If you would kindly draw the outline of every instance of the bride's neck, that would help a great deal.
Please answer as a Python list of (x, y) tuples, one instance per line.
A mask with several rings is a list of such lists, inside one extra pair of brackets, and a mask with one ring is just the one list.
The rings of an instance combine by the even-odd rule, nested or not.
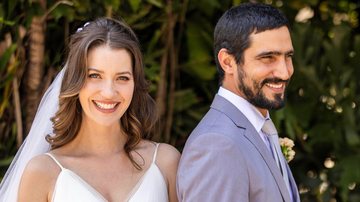
[(123, 132), (121, 128), (120, 123), (107, 126), (94, 124), (83, 122), (79, 131), (74, 140), (70, 143), (72, 148), (83, 151), (87, 153), (92, 153), (101, 155), (106, 154), (123, 151), (123, 149), (127, 139), (127, 135)]

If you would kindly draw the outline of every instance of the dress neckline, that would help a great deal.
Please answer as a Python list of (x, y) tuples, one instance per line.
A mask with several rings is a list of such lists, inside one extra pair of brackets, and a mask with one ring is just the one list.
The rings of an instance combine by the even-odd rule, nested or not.
[[(76, 177), (89, 191), (97, 196), (103, 200), (103, 201), (108, 202), (108, 200), (96, 189), (84, 179), (75, 172), (62, 166), (59, 161), (55, 158), (53, 154), (49, 153), (44, 153), (47, 155), (52, 158), (55, 162), (61, 169), (61, 170), (58, 176), (57, 175), (56, 183), (59, 178), (59, 177), (64, 171), (70, 173), (71, 175)], [(136, 183), (135, 185), (128, 194), (125, 201), (129, 201), (137, 192), (141, 186), (142, 183), (151, 169), (154, 167), (160, 170), (156, 163), (157, 150), (158, 150), (159, 143), (156, 143), (155, 151), (153, 157), (152, 161), (150, 165), (144, 173)], [(54, 192), (53, 192), (53, 198), (54, 196)], [(55, 187), (56, 189), (56, 184)]]
[[(96, 189), (85, 180), (76, 173), (73, 171), (65, 168), (61, 170), (57, 178), (57, 180), (58, 180), (61, 174), (66, 173), (70, 173), (70, 175), (74, 177), (90, 192), (95, 195), (99, 198), (101, 198), (104, 202), (108, 202), (108, 200)], [(55, 191), (54, 193), (53, 191), (53, 197), (51, 198), (54, 198)]]
[[(97, 196), (103, 200), (103, 201), (108, 202), (108, 200), (96, 189), (84, 179), (72, 170), (65, 168), (63, 168), (60, 172), (58, 176), (59, 177), (63, 172), (67, 172), (72, 174), (71, 175), (76, 177), (76, 179), (78, 179), (89, 191)], [(135, 185), (127, 195), (126, 200), (124, 201), (129, 201), (138, 191), (141, 186), (142, 183), (151, 169), (154, 167), (159, 169), (157, 165), (154, 163), (152, 163), (149, 167), (144, 173)]]

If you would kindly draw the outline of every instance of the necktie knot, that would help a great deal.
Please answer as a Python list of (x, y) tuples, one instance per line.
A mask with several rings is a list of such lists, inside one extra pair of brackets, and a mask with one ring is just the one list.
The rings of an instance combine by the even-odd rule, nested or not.
[(275, 126), (271, 119), (266, 119), (266, 120), (262, 128), (262, 130), (265, 134), (270, 135), (277, 135), (277, 131)]

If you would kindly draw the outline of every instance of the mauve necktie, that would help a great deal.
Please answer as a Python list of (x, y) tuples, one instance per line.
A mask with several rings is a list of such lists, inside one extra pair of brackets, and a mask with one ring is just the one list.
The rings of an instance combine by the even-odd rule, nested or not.
[(273, 156), (275, 160), (277, 165), (280, 169), (281, 172), (287, 188), (290, 194), (292, 196), (292, 192), (290, 187), (288, 174), (287, 172), (285, 160), (281, 151), (280, 145), (279, 143), (278, 134), (276, 129), (271, 119), (266, 119), (266, 120), (262, 128), (262, 130), (267, 136), (269, 141)]

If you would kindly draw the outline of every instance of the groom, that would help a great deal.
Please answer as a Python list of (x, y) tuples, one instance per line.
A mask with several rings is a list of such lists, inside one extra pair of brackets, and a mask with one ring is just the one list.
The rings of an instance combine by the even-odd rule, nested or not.
[(178, 196), (180, 201), (193, 202), (282, 202), (300, 202), (297, 187), (289, 167), (279, 149), (278, 135), (267, 110), (278, 109), (284, 106), (285, 89), (293, 73), (292, 57), (294, 52), (288, 26), (288, 21), (282, 13), (269, 5), (248, 3), (230, 9), (224, 13), (215, 27), (214, 38), (215, 59), (220, 76), (220, 87), (208, 112), (189, 137), (185, 146), (178, 170), (177, 181)]

